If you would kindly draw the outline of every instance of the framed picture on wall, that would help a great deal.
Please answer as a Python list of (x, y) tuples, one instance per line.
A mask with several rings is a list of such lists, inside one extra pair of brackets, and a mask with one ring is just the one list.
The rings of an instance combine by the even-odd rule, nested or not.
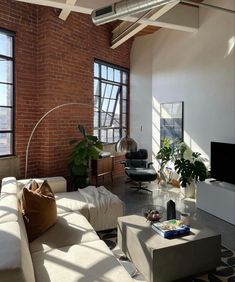
[(160, 106), (160, 131), (161, 145), (164, 138), (168, 138), (173, 141), (174, 141), (178, 140), (183, 141), (183, 119), (184, 103), (182, 102), (169, 102), (165, 103), (161, 103)]

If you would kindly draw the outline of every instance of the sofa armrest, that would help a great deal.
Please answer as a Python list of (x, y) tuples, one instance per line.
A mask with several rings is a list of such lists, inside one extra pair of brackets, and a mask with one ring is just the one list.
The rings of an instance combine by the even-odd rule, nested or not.
[(2, 179), (1, 188), (1, 193), (10, 193), (8, 194), (12, 193), (14, 194), (18, 193), (18, 187), (17, 182), (15, 177), (6, 177)]

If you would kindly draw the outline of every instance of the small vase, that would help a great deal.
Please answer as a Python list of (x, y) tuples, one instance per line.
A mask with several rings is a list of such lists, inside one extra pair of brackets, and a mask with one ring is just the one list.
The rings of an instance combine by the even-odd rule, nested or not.
[(187, 184), (187, 187), (180, 187), (181, 193), (182, 195), (183, 193), (184, 198), (195, 198), (195, 195), (196, 185), (194, 181), (190, 183), (190, 185)]

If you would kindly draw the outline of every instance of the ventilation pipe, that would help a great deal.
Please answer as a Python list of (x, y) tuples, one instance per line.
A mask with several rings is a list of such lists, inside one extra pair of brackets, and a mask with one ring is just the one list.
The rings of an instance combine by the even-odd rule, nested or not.
[(125, 16), (135, 14), (156, 8), (160, 6), (168, 4), (174, 2), (178, 1), (176, 0), (123, 0), (121, 1), (102, 8), (97, 9), (92, 12), (92, 20), (95, 25), (99, 25), (113, 21)]

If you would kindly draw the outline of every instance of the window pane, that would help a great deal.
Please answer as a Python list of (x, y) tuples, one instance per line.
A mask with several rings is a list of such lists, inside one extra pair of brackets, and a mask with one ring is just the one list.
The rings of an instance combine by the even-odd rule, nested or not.
[(122, 88), (122, 97), (123, 99), (127, 99), (128, 98), (127, 95), (127, 88), (128, 87), (124, 86)]
[(13, 71), (12, 71), (13, 69), (13, 65), (12, 61), (6, 60), (2, 58), (0, 58), (0, 82), (4, 82), (11, 83), (13, 82), (13, 75), (12, 77)]
[(101, 77), (105, 79), (107, 79), (107, 67), (103, 65), (101, 67)]
[(120, 116), (115, 114), (113, 121), (113, 126), (116, 127), (120, 127)]
[(119, 129), (115, 129), (114, 132), (114, 142), (117, 142), (120, 138), (120, 133)]
[(114, 70), (114, 81), (119, 82), (121, 82), (121, 72), (118, 70)]
[(114, 119), (114, 123), (113, 123), (115, 127), (119, 127), (120, 125), (120, 100), (118, 97), (118, 99), (115, 111)]
[(108, 113), (106, 113), (105, 125), (106, 127), (110, 127), (111, 126), (112, 118), (112, 114)]
[(12, 130), (12, 109), (6, 108), (1, 108), (0, 106), (0, 130)]
[(112, 93), (111, 94), (111, 98), (116, 99), (117, 97), (117, 93), (119, 89), (119, 87), (117, 86), (113, 86)]
[(94, 87), (93, 94), (98, 96), (99, 94), (99, 81), (96, 79), (94, 79)]
[(94, 110), (98, 111), (99, 107), (99, 97), (98, 96), (94, 96)]
[(108, 129), (108, 143), (113, 143), (113, 129)]
[(102, 104), (102, 111), (106, 111), (104, 112), (108, 111), (109, 101), (109, 99), (103, 99)]
[(93, 134), (95, 134), (93, 135), (99, 138), (98, 135), (98, 130), (94, 130)]
[(94, 127), (97, 128), (98, 126), (98, 121), (99, 113), (98, 112), (94, 112)]
[(95, 77), (99, 77), (99, 66), (96, 62), (94, 65), (94, 75)]
[(128, 76), (126, 72), (123, 72), (122, 75), (123, 83), (126, 84), (128, 83)]
[(101, 97), (104, 97), (106, 92), (107, 86), (107, 84), (106, 83), (102, 83), (101, 86)]
[(12, 49), (13, 43), (12, 45), (13, 41), (13, 38), (11, 36), (4, 34), (0, 32), (0, 55), (4, 55), (10, 57), (12, 57), (13, 49), (12, 51), (13, 47)]
[(109, 105), (108, 111), (111, 112), (115, 111), (114, 110), (115, 102), (115, 100), (110, 100)]
[(107, 114), (102, 112), (101, 115), (101, 127), (105, 127), (106, 125), (106, 118)]
[(112, 80), (113, 82), (113, 68), (108, 67), (108, 80)]
[(109, 84), (106, 84), (106, 90), (104, 94), (105, 98), (110, 98), (113, 86)]
[(1, 84), (0, 82), (0, 106), (12, 106), (13, 104), (13, 91), (12, 93), (13, 87), (11, 85)]
[(12, 145), (13, 142), (12, 141), (13, 137), (12, 139), (12, 133), (0, 133), (0, 155), (8, 155), (13, 154), (12, 149), (13, 146)]
[(128, 101), (124, 100), (122, 102), (122, 111), (123, 113), (127, 113), (127, 102)]
[(101, 137), (100, 138), (101, 142), (107, 143), (106, 132), (106, 130), (101, 130)]

